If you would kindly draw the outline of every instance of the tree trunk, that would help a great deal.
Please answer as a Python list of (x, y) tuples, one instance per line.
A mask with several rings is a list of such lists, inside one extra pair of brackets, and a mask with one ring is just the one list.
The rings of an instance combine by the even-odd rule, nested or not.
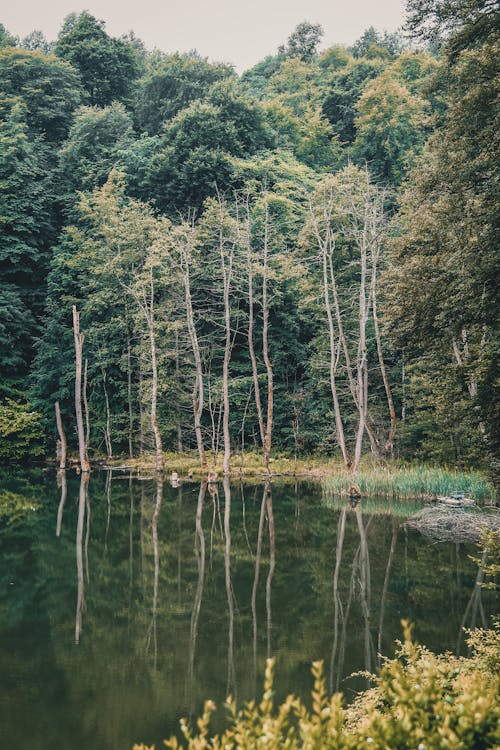
[(164, 469), (164, 460), (161, 435), (157, 419), (158, 376), (156, 345), (154, 318), (154, 293), (152, 272), (151, 270), (150, 281), (150, 295), (149, 304), (145, 302), (144, 310), (149, 331), (151, 359), (152, 377), (151, 406), (151, 424), (155, 440), (156, 458), (156, 468), (159, 473), (163, 473)]
[(195, 363), (195, 382), (192, 399), (195, 431), (200, 464), (202, 471), (207, 471), (207, 463), (204, 445), (201, 425), (201, 421), (204, 405), (203, 370), (197, 333), (194, 319), (190, 279), (190, 247), (188, 241), (185, 245), (180, 247), (180, 264), (184, 284), (185, 292), (186, 315), (188, 330)]
[(322, 257), (323, 263), (323, 293), (328, 325), (330, 358), (330, 385), (334, 407), (337, 441), (341, 450), (345, 466), (349, 468), (350, 462), (350, 457), (348, 453), (345, 440), (344, 431), (336, 385), (336, 372), (340, 351), (340, 341), (337, 345), (330, 300), (328, 273), (328, 266), (327, 262), (329, 253), (325, 242), (321, 242)]
[(132, 401), (132, 378), (131, 355), (131, 351), (130, 332), (127, 325), (127, 386), (129, 427), (128, 428), (128, 438), (129, 458), (133, 459), (133, 435), (134, 423)]
[(84, 368), (83, 385), (83, 400), (85, 419), (85, 447), (88, 454), (90, 442), (90, 419), (89, 415), (88, 394), (87, 385), (88, 387), (88, 360), (89, 359), (85, 358)]
[(377, 310), (377, 294), (376, 290), (377, 270), (377, 264), (375, 261), (372, 266), (372, 308), (374, 327), (380, 370), (382, 375), (388, 406), (390, 417), (390, 427), (388, 436), (385, 445), (385, 451), (393, 455), (394, 441), (396, 430), (396, 413), (390, 385), (384, 361)]
[(257, 364), (254, 345), (254, 310), (253, 287), (253, 275), (251, 249), (250, 224), (250, 220), (248, 216), (248, 207), (247, 210), (247, 237), (246, 241), (247, 247), (247, 266), (248, 288), (248, 302), (249, 306), (248, 319), (248, 338), (249, 352), (251, 361), (254, 390), (254, 395), (262, 447), (264, 447), (265, 439), (265, 433), (258, 375)]
[(75, 351), (75, 408), (79, 449), (79, 454), (81, 471), (85, 473), (90, 471), (90, 467), (87, 454), (83, 423), (82, 406), (82, 356), (84, 335), (80, 333), (79, 322), (79, 314), (75, 305), (73, 305), (73, 324)]
[(106, 384), (107, 376), (105, 368), (101, 368), (103, 381), (103, 388), (105, 397), (106, 415), (105, 437), (105, 441), (108, 459), (112, 459), (112, 451), (111, 430), (110, 421), (111, 423), (110, 411), (110, 407), (108, 394)]
[(359, 305), (359, 332), (358, 347), (356, 359), (356, 387), (358, 411), (358, 425), (357, 429), (352, 473), (356, 474), (361, 459), (362, 443), (363, 437), (366, 427), (367, 393), (367, 358), (366, 335), (366, 326), (368, 318), (368, 305), (366, 284), (367, 280), (367, 242), (365, 225), (360, 246), (360, 263), (361, 267), (360, 274)]
[(60, 407), (59, 401), (55, 401), (55, 407), (56, 421), (59, 438), (58, 454), (59, 464), (59, 469), (65, 469), (66, 467), (67, 443), (66, 436), (63, 428), (61, 416)]
[(230, 474), (231, 467), (230, 466), (231, 454), (229, 420), (230, 412), (229, 389), (229, 365), (231, 353), (231, 328), (230, 305), (230, 296), (234, 248), (234, 244), (231, 244), (231, 248), (227, 257), (226, 252), (226, 239), (224, 236), (224, 208), (222, 202), (220, 204), (219, 247), (223, 280), (223, 293), (225, 336), (222, 382), (223, 406), (223, 431), (224, 445), (223, 470), (225, 475)]
[(266, 199), (265, 206), (264, 246), (263, 283), (263, 294), (262, 298), (263, 316), (263, 356), (266, 368), (267, 376), (267, 411), (266, 426), (264, 440), (264, 457), (267, 473), (271, 473), (269, 467), (272, 435), (273, 419), (273, 371), (269, 357), (268, 342), (269, 314), (267, 294), (268, 272), (268, 205)]

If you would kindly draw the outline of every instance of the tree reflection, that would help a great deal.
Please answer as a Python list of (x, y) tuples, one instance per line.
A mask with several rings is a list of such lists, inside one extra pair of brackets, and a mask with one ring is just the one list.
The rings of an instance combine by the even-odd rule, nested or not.
[(391, 544), (388, 556), (382, 592), (379, 617), (379, 622), (377, 648), (378, 666), (381, 667), (382, 649), (382, 642), (383, 626), (387, 594), (391, 569), (396, 547), (398, 532), (398, 524), (397, 520), (394, 516), (392, 519), (392, 531)]
[(67, 497), (67, 484), (66, 469), (59, 469), (57, 472), (57, 486), (61, 488), (61, 494), (60, 501), (58, 507), (56, 527), (56, 536), (60, 537), (61, 533), (63, 512), (65, 505)]
[(237, 696), (234, 663), (234, 606), (233, 593), (231, 579), (231, 532), (230, 525), (231, 503), (231, 494), (229, 477), (225, 474), (223, 482), (225, 504), (224, 509), (224, 533), (225, 543), (224, 548), (225, 580), (229, 619), (228, 628), (228, 646), (227, 669), (227, 694), (232, 694), (236, 700)]
[(202, 523), (202, 515), (207, 485), (206, 481), (202, 481), (199, 490), (195, 524), (195, 550), (197, 561), (198, 573), (198, 577), (193, 606), (190, 625), (189, 660), (188, 672), (189, 690), (190, 694), (193, 695), (194, 676), (194, 666), (198, 629), (198, 625), (203, 593), (205, 573), (205, 561), (206, 557), (205, 538)]
[(157, 621), (158, 591), (159, 573), (160, 569), (159, 560), (158, 531), (158, 523), (162, 505), (163, 497), (163, 477), (158, 473), (156, 481), (156, 502), (151, 525), (152, 529), (152, 537), (154, 561), (153, 598), (152, 607), (152, 615), (147, 638), (146, 649), (148, 652), (152, 641), (153, 647), (153, 666), (156, 671), (157, 665), (158, 648), (157, 637)]
[(262, 548), (262, 540), (266, 506), (266, 487), (264, 489), (261, 505), (258, 530), (256, 554), (255, 559), (255, 568), (251, 602), (253, 630), (253, 655), (254, 677), (254, 681), (255, 689), (257, 686), (257, 618), (256, 599), (259, 579)]
[(482, 599), (483, 584), (485, 575), (484, 568), (488, 560), (488, 550), (484, 549), (479, 563), (476, 577), (473, 589), (462, 618), (457, 643), (456, 652), (459, 656), (461, 649), (465, 630), (477, 627), (478, 617), (480, 617), (482, 628), (488, 628), (487, 619), (484, 610)]
[[(77, 599), (75, 625), (75, 644), (79, 645), (82, 628), (83, 613), (85, 610), (84, 585), (83, 552), (83, 532), (85, 520), (85, 511), (89, 508), (88, 499), (88, 489), (89, 475), (87, 472), (83, 472), (80, 477), (80, 483), (78, 513), (77, 531), (76, 536), (76, 555), (77, 577)], [(88, 554), (87, 556), (87, 579), (88, 577)], [(88, 538), (85, 543), (88, 544)]]
[(271, 598), (271, 586), (275, 568), (275, 537), (274, 520), (272, 499), (271, 486), (267, 482), (264, 491), (264, 495), (266, 499), (266, 507), (268, 522), (270, 549), (270, 562), (268, 574), (266, 582), (266, 611), (267, 633), (267, 658), (271, 658), (271, 641), (272, 621)]

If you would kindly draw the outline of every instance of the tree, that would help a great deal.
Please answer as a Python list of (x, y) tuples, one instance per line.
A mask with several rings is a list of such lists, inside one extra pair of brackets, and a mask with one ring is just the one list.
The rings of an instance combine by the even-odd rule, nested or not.
[(33, 354), (33, 341), (38, 329), (38, 321), (43, 308), (45, 275), (48, 267), (48, 251), (53, 235), (53, 176), (47, 147), (39, 136), (30, 136), (26, 120), (26, 108), (21, 98), (0, 101), (3, 116), (0, 123), (0, 366), (3, 387), (7, 387), (6, 379), (15, 378), (18, 384), (27, 373)]
[(305, 21), (297, 25), (297, 26), (287, 40), (285, 47), (280, 48), (280, 52), (288, 57), (298, 57), (305, 62), (309, 62), (316, 56), (318, 47), (324, 34), (323, 27), (319, 24), (315, 24)]
[(88, 191), (103, 185), (112, 169), (118, 165), (122, 154), (133, 142), (134, 136), (131, 118), (122, 104), (115, 102), (111, 106), (103, 108), (93, 107), (83, 107), (78, 110), (66, 141), (60, 150), (59, 165), (67, 201), (74, 202), (78, 191)]
[(368, 83), (356, 105), (358, 115), (355, 120), (356, 136), (353, 146), (353, 154), (358, 160), (367, 162), (374, 177), (387, 184), (398, 185), (421, 151), (425, 138), (429, 131), (428, 120), (429, 111), (424, 100), (416, 95), (412, 95), (408, 89), (391, 75), (389, 67), (379, 76)]
[(133, 47), (122, 40), (109, 37), (104, 28), (104, 22), (96, 19), (86, 11), (77, 16), (71, 16), (62, 29), (54, 48), (55, 54), (72, 65), (79, 73), (90, 105), (107, 106), (114, 100), (126, 101), (130, 95), (133, 82), (139, 73), (139, 64)]
[(20, 41), (20, 46), (23, 48), (30, 51), (39, 51), (45, 54), (49, 54), (53, 51), (54, 43), (47, 40), (43, 32), (39, 30), (34, 30)]
[(163, 59), (160, 65), (152, 69), (137, 83), (134, 104), (135, 117), (140, 129), (152, 135), (160, 132), (164, 124), (170, 120), (194, 101), (205, 99), (211, 86), (218, 81), (233, 77), (234, 72), (231, 66), (222, 63), (213, 64), (195, 54), (184, 55), (174, 54)]
[[(392, 266), (384, 282), (390, 292), (385, 313), (395, 340), (404, 348), (407, 358), (415, 364), (432, 361), (432, 370), (441, 372), (441, 393), (431, 392), (444, 403), (442, 412), (452, 408), (453, 393), (457, 394), (457, 374), (464, 393), (469, 392), (467, 423), (462, 432), (470, 434), (470, 425), (475, 424), (479, 436), (483, 431), (482, 452), (494, 452), (498, 443), (496, 416), (498, 402), (491, 382), (497, 351), (497, 333), (494, 321), (498, 302), (498, 289), (494, 282), (497, 251), (495, 237), (496, 211), (495, 150), (492, 146), (498, 138), (499, 124), (494, 80), (498, 73), (498, 35), (492, 32), (484, 39), (482, 30), (492, 22), (490, 4), (474, 2), (466, 5), (455, 3), (445, 4), (423, 3), (422, 7), (433, 9), (433, 23), (443, 15), (442, 22), (451, 35), (447, 43), (446, 76), (439, 79), (444, 84), (448, 107), (442, 126), (429, 140), (421, 159), (412, 174), (401, 201), (401, 208), (397, 221), (399, 235), (391, 245)], [(469, 38), (471, 47), (459, 52), (454, 40), (456, 33), (461, 43)], [(462, 455), (469, 453), (462, 441)]]
[(39, 51), (30, 51), (13, 47), (0, 48), (0, 93), (5, 98), (20, 97), (25, 104), (27, 122), (31, 130), (44, 135), (48, 142), (59, 143), (64, 139), (68, 131), (74, 111), (80, 102), (82, 90), (78, 72), (68, 64), (52, 55), (46, 55)]
[(332, 80), (330, 89), (323, 102), (323, 112), (333, 127), (334, 131), (343, 143), (350, 144), (354, 141), (356, 133), (355, 120), (357, 114), (356, 105), (368, 81), (378, 76), (385, 66), (384, 60), (376, 59), (369, 60), (362, 58), (339, 70)]

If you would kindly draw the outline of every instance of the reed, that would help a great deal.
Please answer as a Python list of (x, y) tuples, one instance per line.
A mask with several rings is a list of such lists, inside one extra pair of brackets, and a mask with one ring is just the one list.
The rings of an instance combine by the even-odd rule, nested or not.
[[(494, 489), (479, 472), (460, 472), (447, 469), (422, 466), (377, 465), (367, 468), (362, 468), (356, 476), (355, 482), (359, 487), (363, 496), (379, 496), (395, 499), (405, 498), (410, 499), (432, 499), (438, 496), (447, 496), (459, 489), (476, 500), (483, 501), (496, 498)], [(323, 489), (325, 498), (348, 494), (348, 488), (353, 480), (343, 472), (323, 478)]]

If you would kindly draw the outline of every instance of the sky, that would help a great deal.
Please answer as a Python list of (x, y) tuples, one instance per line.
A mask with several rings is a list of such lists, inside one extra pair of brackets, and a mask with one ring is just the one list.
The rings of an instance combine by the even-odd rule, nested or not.
[(67, 13), (85, 10), (106, 22), (106, 31), (113, 36), (119, 36), (131, 30), (143, 41), (148, 49), (157, 48), (165, 52), (186, 52), (193, 49), (212, 60), (231, 62), (240, 73), (277, 50), (278, 46), (284, 43), (297, 24), (305, 20), (322, 25), (325, 32), (322, 47), (338, 44), (350, 45), (372, 24), (377, 30), (395, 31), (404, 21), (404, 0), (143, 0), (47, 0), (10, 0), (0, 11), (0, 20), (11, 34), (23, 37), (35, 29), (41, 30), (49, 40), (54, 40)]

